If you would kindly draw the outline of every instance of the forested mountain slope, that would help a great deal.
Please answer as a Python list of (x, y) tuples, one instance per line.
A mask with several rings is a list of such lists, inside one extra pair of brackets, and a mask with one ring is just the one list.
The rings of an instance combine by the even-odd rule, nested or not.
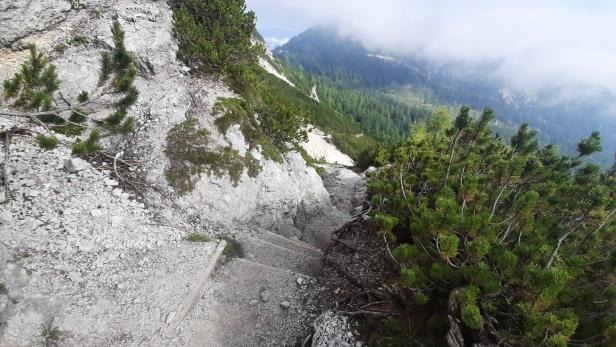
[[(274, 52), (278, 58), (301, 75), (320, 87), (318, 91), (322, 99), (354, 116), (374, 136), (384, 138), (403, 136), (408, 133), (408, 121), (420, 118), (435, 105), (445, 105), (456, 108), (467, 104), (477, 111), (489, 106), (496, 111), (496, 121), (492, 125), (504, 138), (508, 138), (515, 127), (526, 122), (539, 131), (538, 137), (542, 142), (556, 144), (565, 154), (574, 154), (576, 143), (593, 130), (601, 130), (605, 151), (590, 158), (605, 167), (611, 164), (616, 145), (616, 117), (608, 115), (608, 106), (583, 102), (553, 105), (548, 102), (554, 97), (548, 93), (531, 97), (524, 96), (498, 83), (482, 78), (493, 67), (487, 66), (473, 67), (471, 71), (456, 66), (438, 65), (413, 57), (404, 57), (369, 51), (359, 43), (338, 36), (334, 30), (315, 26), (294, 38)], [(379, 103), (383, 105), (372, 115), (370, 106), (362, 108), (352, 94), (362, 93), (365, 104)], [(410, 108), (401, 108), (400, 102)], [(555, 121), (560, 126), (554, 127)]]

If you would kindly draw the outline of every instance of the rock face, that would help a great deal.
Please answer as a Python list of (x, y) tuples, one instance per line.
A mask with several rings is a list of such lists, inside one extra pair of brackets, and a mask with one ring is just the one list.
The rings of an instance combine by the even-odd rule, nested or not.
[[(61, 145), (55, 150), (44, 152), (36, 144), (34, 137), (26, 135), (14, 136), (9, 163), (9, 181), (14, 197), (0, 212), (0, 346), (29, 346), (43, 344), (41, 326), (63, 330), (61, 345), (71, 346), (102, 345), (187, 345), (203, 343), (203, 338), (211, 338), (213, 346), (224, 345), (222, 337), (235, 332), (221, 325), (209, 308), (224, 312), (226, 304), (246, 302), (246, 306), (234, 306), (239, 317), (248, 303), (259, 298), (258, 288), (238, 288), (250, 291), (251, 298), (216, 297), (217, 293), (230, 293), (227, 281), (252, 274), (247, 285), (264, 281), (252, 269), (266, 269), (277, 275), (264, 283), (272, 292), (267, 315), (261, 316), (261, 303), (255, 304), (253, 314), (270, 323), (273, 328), (286, 327), (281, 336), (268, 332), (267, 340), (280, 342), (292, 337), (303, 322), (299, 290), (310, 291), (309, 284), (297, 285), (295, 270), (313, 271), (297, 259), (289, 265), (285, 262), (297, 253), (318, 264), (319, 251), (308, 247), (299, 240), (322, 246), (329, 242), (330, 233), (349, 219), (349, 213), (335, 209), (320, 177), (296, 152), (287, 153), (282, 164), (267, 160), (253, 150), (263, 169), (257, 177), (251, 179), (245, 172), (236, 188), (227, 177), (201, 176), (193, 192), (180, 197), (167, 181), (164, 173), (169, 161), (165, 153), (167, 132), (191, 115), (210, 132), (212, 149), (231, 146), (241, 152), (248, 150), (240, 130), (232, 126), (226, 134), (220, 134), (214, 123), (213, 107), (219, 97), (233, 97), (234, 93), (216, 78), (197, 79), (187, 74), (188, 68), (176, 60), (177, 44), (173, 37), (172, 13), (165, 0), (144, 0), (110, 1), (19, 0), (0, 3), (0, 79), (9, 78), (27, 56), (15, 43), (21, 40), (36, 43), (57, 67), (63, 95), (74, 98), (83, 90), (93, 90), (98, 80), (100, 52), (112, 46), (110, 25), (117, 18), (126, 32), (126, 46), (133, 53), (140, 73), (135, 83), (140, 92), (139, 102), (130, 110), (136, 121), (136, 133), (128, 137), (107, 139), (107, 150), (140, 161), (138, 171), (146, 180), (138, 194), (128, 191), (129, 187), (113, 174), (113, 166), (100, 162), (93, 164), (71, 156), (70, 139), (60, 135)], [(169, 327), (195, 285), (203, 280), (199, 275), (216, 247), (216, 242), (191, 243), (184, 240), (187, 235), (196, 231), (211, 235), (234, 235), (248, 229), (265, 239), (253, 244), (268, 245), (272, 251), (257, 253), (255, 246), (248, 249), (267, 265), (235, 262), (221, 273), (221, 281), (200, 296), (194, 310), (183, 319), (180, 329), (173, 330)], [(36, 129), (34, 125), (11, 119), (0, 118), (0, 132), (16, 125)], [(71, 44), (76, 36), (86, 37), (86, 44)], [(213, 335), (199, 335), (209, 329), (222, 339), (215, 343)], [(264, 227), (277, 234), (260, 233), (257, 227)], [(284, 280), (285, 286), (277, 288), (277, 279)], [(252, 336), (244, 336), (241, 341), (250, 342)], [(272, 264), (283, 261), (278, 270)]]
[[(65, 20), (72, 7), (72, 1), (68, 0), (17, 0), (15, 1), (3, 1), (0, 5), (0, 47), (9, 47), (19, 41), (20, 39), (25, 38), (34, 33), (44, 31), (53, 26)], [(13, 46), (20, 49), (20, 44)]]
[(367, 193), (367, 178), (365, 173), (359, 174), (344, 167), (333, 165), (323, 165), (325, 172), (323, 175), (323, 183), (330, 195), (331, 200), (334, 206), (339, 210), (355, 216), (361, 209)]

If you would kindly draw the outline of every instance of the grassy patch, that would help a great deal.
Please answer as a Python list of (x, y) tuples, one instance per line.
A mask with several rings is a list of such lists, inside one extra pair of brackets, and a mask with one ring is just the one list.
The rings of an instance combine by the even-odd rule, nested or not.
[(319, 175), (323, 175), (326, 171), (324, 168), (318, 165), (326, 162), (322, 159), (316, 159), (311, 156), (307, 153), (305, 149), (300, 146), (296, 146), (296, 151), (298, 151), (309, 166), (313, 167)]
[(228, 258), (242, 258), (244, 257), (244, 253), (243, 248), (240, 242), (230, 237), (226, 237), (223, 239), (227, 241), (227, 243), (223, 251), (223, 254)]
[(75, 125), (71, 124), (68, 124), (64, 125), (51, 127), (51, 130), (64, 135), (66, 136), (73, 137), (79, 136), (84, 132), (85, 128)]
[(259, 139), (259, 144), (261, 148), (261, 151), (264, 157), (267, 159), (274, 161), (278, 163), (282, 163), (284, 159), (278, 148), (271, 143), (266, 137), (263, 137)]
[(61, 53), (65, 51), (67, 47), (65, 44), (62, 43), (55, 45), (53, 48), (54, 51), (57, 52)]
[(245, 164), (248, 171), (248, 176), (250, 177), (254, 177), (258, 176), (262, 169), (260, 162), (249, 153), (247, 153), (244, 158), (244, 164)]
[(232, 98), (219, 98), (214, 108), (214, 114), (219, 114), (224, 113), (224, 115), (216, 119), (215, 123), (222, 134), (225, 134), (229, 128), (234, 124), (247, 125), (252, 126), (253, 117), (246, 102), (240, 99)]
[(72, 38), (71, 43), (73, 45), (83, 45), (87, 43), (88, 43), (88, 39), (86, 37), (78, 35)]
[(255, 177), (261, 172), (261, 167), (256, 159), (250, 155), (242, 156), (238, 151), (228, 147), (224, 148), (221, 153), (207, 149), (209, 132), (205, 129), (199, 129), (197, 119), (191, 119), (179, 124), (168, 132), (166, 154), (170, 160), (170, 164), (166, 172), (167, 181), (181, 193), (186, 193), (193, 190), (198, 175), (206, 172), (210, 175), (214, 175), (218, 177), (228, 174), (234, 185), (238, 184), (245, 169), (247, 168), (249, 177)]
[(44, 347), (53, 347), (58, 346), (58, 344), (64, 334), (62, 330), (57, 327), (53, 327), (52, 325), (43, 325), (41, 335), (44, 340)]
[(59, 140), (54, 136), (47, 136), (43, 134), (38, 134), (37, 137), (37, 141), (39, 145), (42, 149), (49, 150), (56, 148), (59, 143)]
[(93, 129), (88, 138), (83, 142), (80, 138), (73, 144), (72, 149), (72, 153), (76, 155), (82, 155), (95, 153), (103, 149), (99, 142), (101, 138), (101, 132), (97, 129)]
[(185, 239), (186, 241), (193, 242), (207, 242), (211, 241), (211, 239), (205, 235), (202, 234), (197, 232), (192, 232), (194, 233), (190, 233)]

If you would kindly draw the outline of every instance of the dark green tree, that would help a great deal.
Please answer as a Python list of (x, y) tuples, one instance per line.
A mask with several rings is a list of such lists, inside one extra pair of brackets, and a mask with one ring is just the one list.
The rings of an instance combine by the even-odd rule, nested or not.
[(589, 138), (584, 139), (580, 141), (577, 145), (579, 156), (587, 156), (592, 154), (603, 150), (601, 143), (600, 132), (593, 132)]
[(255, 14), (251, 11), (246, 11), (245, 0), (174, 0), (169, 2), (174, 9), (175, 32), (179, 42), (178, 58), (199, 71), (207, 73), (218, 73), (230, 77), (232, 82), (241, 85), (251, 78), (249, 67), (257, 62), (258, 54), (262, 52), (261, 46), (252, 44), (252, 38), (255, 31)]

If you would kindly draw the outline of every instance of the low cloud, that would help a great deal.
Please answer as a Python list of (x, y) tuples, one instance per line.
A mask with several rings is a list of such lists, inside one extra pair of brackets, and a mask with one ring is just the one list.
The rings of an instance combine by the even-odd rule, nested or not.
[(289, 38), (281, 38), (273, 37), (269, 36), (271, 37), (264, 37), (266, 43), (269, 49), (274, 49), (285, 44), (289, 41)]
[[(468, 1), (451, 0), (435, 1), (403, 0), (315, 0), (307, 2), (276, 0), (248, 0), (249, 7), (255, 10), (260, 19), (270, 22), (277, 21), (287, 30), (299, 32), (310, 24), (324, 23), (338, 27), (341, 35), (360, 41), (368, 48), (418, 56), (439, 63), (453, 63), (464, 65), (486, 64), (495, 67), (484, 77), (500, 80), (510, 88), (536, 94), (548, 91), (559, 94), (561, 100), (603, 98), (607, 95), (616, 95), (616, 3), (605, 1), (546, 0), (542, 1), (531, 0), (499, 1), (482, 0)], [(266, 14), (262, 19), (260, 13)]]

